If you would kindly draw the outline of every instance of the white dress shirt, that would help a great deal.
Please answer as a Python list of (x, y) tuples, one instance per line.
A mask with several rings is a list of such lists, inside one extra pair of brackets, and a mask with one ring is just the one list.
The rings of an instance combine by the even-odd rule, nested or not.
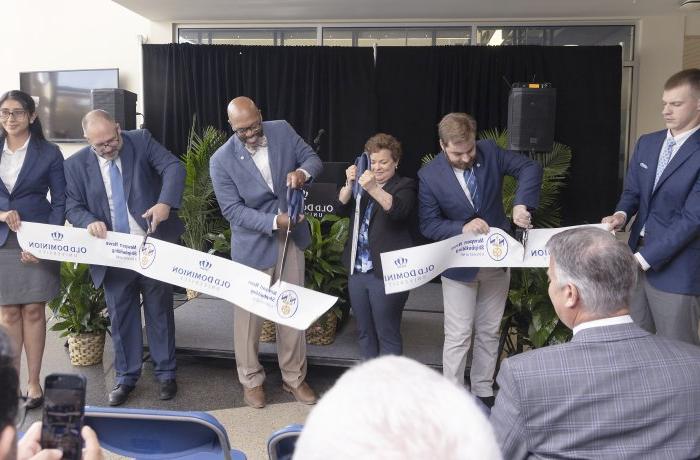
[(595, 320), (582, 323), (579, 324), (573, 328), (573, 335), (575, 335), (582, 330), (597, 327), (616, 325), (623, 324), (632, 323), (633, 321), (630, 315), (622, 315), (620, 316), (612, 317)]
[[(464, 177), (465, 170), (459, 169), (460, 168), (451, 167), (462, 189), (470, 203), (474, 206), (472, 198), (467, 186), (466, 181)], [(476, 167), (475, 163), (472, 167)]]
[[(112, 198), (112, 190), (109, 170), (110, 168), (110, 160), (105, 159), (100, 156), (95, 154), (98, 160), (102, 177), (104, 183), (109, 205), (111, 222), (115, 222), (114, 205)], [(133, 217), (128, 208), (128, 196), (126, 196), (127, 216), (129, 225), (130, 233), (135, 235), (144, 236), (146, 232), (144, 231)], [(123, 177), (120, 157), (116, 156), (115, 163)], [(126, 194), (126, 187), (125, 189), (125, 196)]]
[(14, 187), (21, 169), (23, 165), (28, 147), (31, 138), (31, 134), (24, 144), (13, 152), (9, 147), (6, 139), (5, 141), (0, 162), (0, 178), (3, 182), (9, 192), (11, 193)]

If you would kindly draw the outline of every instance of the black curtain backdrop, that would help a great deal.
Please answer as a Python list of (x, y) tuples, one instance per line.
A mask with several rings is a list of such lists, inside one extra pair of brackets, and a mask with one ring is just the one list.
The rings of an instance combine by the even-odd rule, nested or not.
[(226, 120), (225, 107), (232, 98), (243, 94), (253, 98), (262, 110), (264, 119), (287, 119), (301, 136), (311, 142), (321, 128), (327, 132), (322, 139), (320, 155), (324, 161), (353, 161), (369, 136), (379, 131), (393, 134), (403, 143), (404, 156), (399, 169), (404, 176), (415, 177), (423, 155), (439, 151), (436, 125), (444, 114), (454, 111), (464, 111), (475, 116), (480, 130), (507, 127), (508, 82), (550, 82), (557, 90), (555, 140), (573, 147), (572, 167), (562, 201), (564, 224), (596, 222), (613, 210), (619, 193), (620, 97), (622, 64), (620, 47), (524, 47), (516, 46), (488, 47), (379, 47), (375, 67), (371, 48), (321, 47), (282, 47), (170, 44), (143, 46), (145, 126), (175, 154), (183, 154), (194, 113), (201, 126), (212, 125), (231, 133)]
[(618, 166), (620, 138), (621, 47), (557, 47), (511, 46), (491, 47), (471, 46), (467, 47), (381, 47), (377, 49), (376, 78), (378, 105), (378, 129), (395, 135), (403, 143), (405, 159), (400, 171), (412, 176), (420, 166), (420, 157), (440, 150), (436, 126), (443, 114), (461, 110), (475, 116), (479, 130), (507, 127), (509, 82), (550, 82), (557, 90), (555, 140), (570, 146), (573, 151), (572, 167), (562, 202), (562, 212), (565, 225), (596, 221), (613, 211), (619, 193)]
[(286, 119), (309, 144), (322, 129), (320, 156), (326, 161), (338, 161), (353, 157), (360, 153), (366, 139), (373, 134), (376, 126), (376, 107), (373, 50), (366, 48), (293, 47), (168, 44), (164, 45), (143, 45), (143, 58), (145, 127), (172, 152), (179, 156), (186, 150), (188, 134), (195, 114), (199, 126), (212, 125), (231, 134), (226, 115), (226, 105), (236, 96), (247, 96), (255, 100), (265, 120)]

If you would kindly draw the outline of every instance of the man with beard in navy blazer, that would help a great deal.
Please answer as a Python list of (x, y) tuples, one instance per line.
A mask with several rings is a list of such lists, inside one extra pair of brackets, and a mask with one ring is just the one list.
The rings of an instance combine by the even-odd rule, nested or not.
[[(83, 129), (87, 140), (91, 145), (82, 149), (66, 160), (64, 167), (67, 183), (66, 201), (67, 219), (74, 226), (84, 228), (94, 237), (105, 238), (107, 230), (144, 236), (150, 220), (154, 238), (176, 243), (185, 228), (175, 212), (179, 208), (184, 187), (185, 170), (181, 162), (153, 138), (147, 130), (122, 131), (119, 126), (107, 112), (95, 109), (83, 118)], [(103, 286), (111, 324), (111, 332), (115, 353), (116, 385), (109, 395), (109, 405), (119, 405), (125, 402), (141, 374), (143, 347), (140, 306), (142, 296), (146, 331), (155, 374), (160, 383), (160, 399), (166, 400), (174, 397), (177, 391), (176, 379), (175, 338), (172, 286), (125, 269), (95, 265), (90, 266), (94, 286)]]
[[(210, 159), (210, 173), (221, 212), (231, 225), (231, 260), (262, 271), (296, 285), (304, 286), (304, 250), (310, 242), (309, 224), (303, 220), (292, 227), (287, 248), (287, 256), (283, 274), (276, 273), (290, 219), (287, 213), (286, 188), (299, 188), (322, 171), (322, 162), (311, 148), (285, 120), (263, 121), (261, 113), (253, 101), (246, 97), (237, 97), (228, 104), (227, 113), (234, 134)], [(263, 384), (266, 374), (258, 359), (258, 346), (263, 319), (234, 304), (234, 347), (238, 376), (244, 390), (244, 400), (250, 407), (263, 408), (266, 402)], [(277, 324), (276, 329), (278, 359), (283, 381), (283, 390), (292, 393), (296, 400), (305, 404), (314, 404), (317, 397), (305, 380), (307, 368), (305, 332)]]
[[(493, 141), (476, 141), (476, 120), (464, 113), (449, 113), (439, 122), (438, 129), (442, 151), (427, 165), (419, 171), (419, 208), (420, 230), (425, 237), (435, 241), (443, 240), (461, 234), (486, 234), (492, 226), (509, 232), (511, 227), (503, 207), (502, 192), (503, 176), (508, 175), (517, 178), (518, 182), (512, 213), (513, 222), (522, 229), (531, 227), (530, 210), (537, 208), (542, 178), (542, 169), (538, 164), (524, 155), (500, 149)], [(504, 310), (510, 282), (510, 271), (504, 268), (458, 268), (446, 270), (442, 275), (445, 338), (443, 352), (443, 375), (457, 384), (463, 385), (467, 356), (474, 331), (474, 348), (470, 376), (471, 392), (489, 407), (493, 405), (493, 376), (496, 364), (500, 324)]]
[(641, 272), (631, 307), (631, 313), (636, 323), (647, 331), (699, 345), (698, 325), (700, 315), (700, 69), (694, 68), (676, 73), (668, 79), (664, 87), (662, 113), (667, 129), (640, 137), (629, 165), (623, 192), (614, 214), (601, 220), (616, 230), (621, 230), (635, 217), (630, 234), (629, 243), (638, 261)]

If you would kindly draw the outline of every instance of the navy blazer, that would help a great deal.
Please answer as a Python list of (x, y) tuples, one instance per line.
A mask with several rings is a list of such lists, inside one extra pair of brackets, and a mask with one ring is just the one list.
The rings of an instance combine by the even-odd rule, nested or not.
[[(0, 179), (0, 211), (17, 210), (22, 221), (61, 225), (65, 224), (65, 192), (66, 184), (63, 165), (63, 157), (59, 149), (56, 145), (44, 140), (39, 140), (33, 135), (29, 142), (25, 158), (12, 192), (8, 191), (4, 183)], [(0, 221), (0, 246), (4, 245), (7, 239), (9, 228), (6, 223)], [(0, 146), (4, 146), (5, 138), (0, 136)], [(47, 194), (50, 190), (51, 202), (47, 198)]]
[[(631, 230), (629, 245), (633, 251), (638, 250), (651, 267), (646, 274), (650, 284), (662, 291), (687, 295), (700, 295), (700, 131), (696, 131), (686, 140), (667, 166), (660, 178), (657, 187), (653, 188), (659, 156), (668, 130), (664, 130), (641, 136), (638, 141), (628, 169), (623, 192), (616, 209), (627, 214), (628, 220), (636, 214), (636, 218)], [(645, 246), (638, 248), (639, 233), (645, 225)]]
[[(416, 183), (413, 179), (402, 177), (396, 174), (386, 182), (383, 190), (392, 195), (392, 206), (388, 211), (384, 211), (381, 207), (366, 191), (362, 194), (360, 202), (360, 219), (362, 220), (366, 209), (370, 201), (374, 202), (370, 219), (368, 234), (368, 242), (373, 265), (373, 272), (376, 277), (383, 279), (383, 273), (380, 253), (402, 249), (413, 246), (414, 242), (412, 228), (415, 222)], [(354, 216), (355, 200), (353, 196), (346, 205), (337, 201), (337, 215), (350, 216), (349, 227), (351, 234), (354, 225)], [(350, 233), (345, 246), (343, 256), (343, 263), (350, 274), (351, 258), (352, 237)]]
[[(476, 142), (476, 176), (481, 198), (481, 207), (478, 212), (473, 207), (463, 190), (444, 152), (440, 152), (431, 162), (419, 170), (419, 222), (421, 233), (430, 240), (439, 241), (461, 234), (464, 225), (475, 218), (481, 218), (491, 227), (497, 227), (509, 232), (511, 227), (503, 207), (502, 188), (504, 174), (515, 177), (518, 182), (514, 203), (525, 205), (529, 209), (535, 209), (538, 205), (542, 179), (542, 169), (539, 164), (522, 154), (501, 149), (491, 140), (481, 140)], [(446, 270), (442, 275), (450, 279), (467, 282), (473, 280), (478, 272), (478, 268), (455, 268)]]
[[(213, 155), (210, 161), (210, 174), (221, 212), (231, 225), (231, 259), (235, 261), (259, 270), (264, 270), (274, 266), (278, 256), (278, 251), (273, 233), (273, 219), (280, 212), (287, 212), (286, 191), (286, 178), (288, 173), (301, 167), (313, 177), (317, 177), (322, 169), (322, 162), (312, 149), (294, 130), (285, 120), (263, 122), (263, 131), (267, 139), (269, 163), (272, 175), (274, 191), (270, 190), (250, 155), (238, 137), (234, 135)], [(310, 233), (307, 221), (293, 227), (291, 237), (300, 249), (306, 248), (310, 242)]]
[[(169, 242), (176, 242), (184, 230), (184, 225), (177, 215), (184, 189), (185, 169), (181, 162), (164, 147), (155, 140), (147, 130), (121, 131), (123, 145), (119, 153), (122, 174), (129, 212), (143, 230), (147, 230), (147, 223), (141, 216), (147, 210), (158, 203), (168, 204), (172, 208), (169, 218), (159, 224), (153, 236)], [(97, 221), (105, 222), (108, 230), (112, 230), (112, 225), (108, 199), (98, 160), (96, 155), (88, 145), (76, 153), (65, 161), (65, 170), (67, 182), (66, 198), (67, 220), (76, 227), (85, 228), (90, 224)], [(91, 274), (95, 285), (99, 287), (104, 277), (106, 266), (91, 265)]]

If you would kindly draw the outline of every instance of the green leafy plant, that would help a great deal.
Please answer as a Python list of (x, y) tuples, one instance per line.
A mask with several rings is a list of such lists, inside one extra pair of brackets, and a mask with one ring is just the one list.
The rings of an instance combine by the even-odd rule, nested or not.
[(185, 231), (181, 237), (186, 247), (201, 251), (206, 250), (208, 244), (207, 235), (222, 233), (227, 226), (218, 209), (209, 172), (209, 160), (213, 154), (227, 139), (225, 133), (221, 132), (210, 126), (200, 134), (195, 127), (196, 119), (190, 132), (187, 151), (182, 158), (186, 171), (185, 188), (183, 194), (179, 215), (185, 226)]
[[(502, 340), (506, 355), (519, 352), (526, 348), (534, 348), (566, 341), (572, 336), (570, 330), (560, 322), (548, 296), (548, 281), (545, 268), (512, 268), (511, 273), (511, 281), (507, 304), (502, 325)], [(537, 228), (548, 228), (561, 226), (561, 211), (559, 197), (569, 170), (572, 154), (569, 146), (555, 142), (551, 152), (535, 153), (531, 157), (543, 167), (543, 177), (539, 205), (533, 216), (533, 225)], [(514, 178), (507, 176), (503, 184), (503, 205), (509, 216), (512, 210), (517, 184)], [(502, 149), (507, 148), (508, 131), (493, 129), (480, 133), (480, 138), (493, 140)]]
[(325, 214), (321, 220), (307, 214), (306, 218), (309, 222), (311, 233), (311, 242), (304, 252), (305, 260), (305, 287), (334, 296), (338, 296), (338, 301), (331, 311), (341, 321), (347, 318), (348, 309), (347, 278), (347, 271), (342, 263), (342, 255), (349, 232), (349, 221), (347, 217), (342, 218), (333, 214)]
[(58, 295), (48, 303), (52, 313), (51, 319), (57, 321), (49, 330), (62, 332), (61, 336), (108, 331), (109, 319), (106, 313), (106, 306), (103, 289), (95, 288), (90, 278), (89, 265), (66, 262), (62, 262), (60, 270), (61, 274), (61, 281)]

